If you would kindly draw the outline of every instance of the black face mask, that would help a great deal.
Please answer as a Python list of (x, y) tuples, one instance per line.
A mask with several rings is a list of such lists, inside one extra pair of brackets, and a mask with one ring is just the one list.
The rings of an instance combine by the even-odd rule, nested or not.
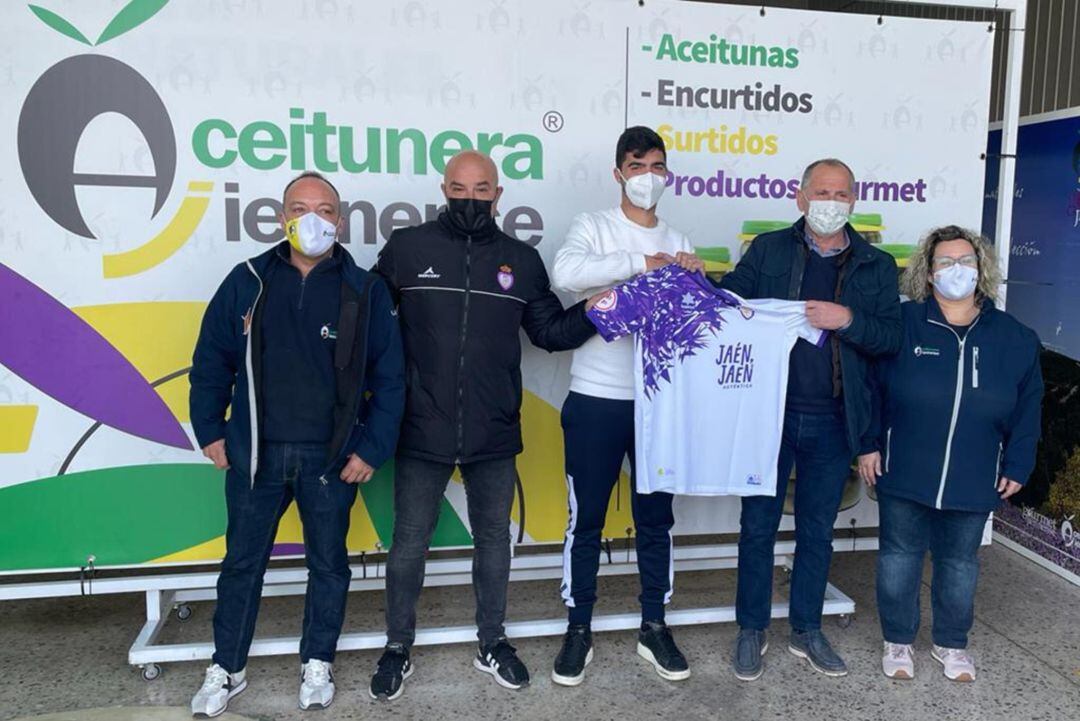
[(485, 232), (493, 226), (492, 207), (494, 201), (471, 198), (448, 198), (447, 203), (448, 217), (452, 225), (467, 234), (475, 234)]

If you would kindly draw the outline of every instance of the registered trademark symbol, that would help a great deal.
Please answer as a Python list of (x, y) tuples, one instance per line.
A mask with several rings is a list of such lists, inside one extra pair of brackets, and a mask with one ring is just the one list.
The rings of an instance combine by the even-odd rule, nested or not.
[(558, 112), (553, 110), (545, 113), (543, 117), (543, 126), (546, 131), (554, 133), (558, 132), (563, 128), (564, 122), (564, 117)]

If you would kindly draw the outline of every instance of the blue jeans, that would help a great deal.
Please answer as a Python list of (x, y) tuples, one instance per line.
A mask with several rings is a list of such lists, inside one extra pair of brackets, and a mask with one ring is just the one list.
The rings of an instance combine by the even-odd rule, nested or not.
[(878, 494), (880, 543), (877, 566), (877, 600), (883, 635), (886, 641), (898, 644), (913, 644), (920, 624), (920, 591), (924, 560), (927, 550), (931, 552), (933, 571), (931, 591), (932, 605), (932, 639), (937, 646), (965, 649), (974, 619), (974, 599), (979, 567), (978, 550), (989, 513), (935, 509), (919, 503), (894, 496)]
[[(427, 553), (439, 516), (445, 491), (454, 469), (454, 465), (398, 456), (395, 461), (393, 538), (386, 569), (386, 617), (388, 641), (411, 646), (415, 639), (416, 607), (424, 580)], [(488, 645), (503, 636), (511, 558), (510, 515), (518, 479), (514, 457), (460, 464), (467, 497), (469, 523), (474, 544), (472, 572), (479, 642)]]
[(281, 516), (295, 498), (303, 526), (304, 552), (309, 574), (300, 647), (301, 660), (305, 663), (313, 658), (332, 663), (344, 619), (346, 600), (351, 578), (346, 543), (351, 510), (358, 488), (339, 480), (339, 469), (320, 478), (327, 465), (328, 447), (323, 444), (264, 443), (260, 452), (260, 463), (253, 488), (249, 478), (230, 469), (226, 474), (227, 548), (217, 585), (217, 604), (213, 621), (215, 648), (213, 661), (232, 674), (245, 668), (259, 608), (263, 579)]
[(782, 515), (788, 480), (793, 466), (797, 469), (795, 510), (796, 543), (790, 589), (790, 625), (796, 632), (819, 629), (832, 552), (833, 530), (846, 481), (850, 474), (851, 453), (847, 439), (844, 417), (841, 413), (809, 414), (787, 410), (785, 414), (782, 441), (778, 459), (778, 481), (776, 497), (754, 496), (743, 498), (740, 525), (736, 619), (742, 629), (764, 630), (770, 625), (775, 541)]

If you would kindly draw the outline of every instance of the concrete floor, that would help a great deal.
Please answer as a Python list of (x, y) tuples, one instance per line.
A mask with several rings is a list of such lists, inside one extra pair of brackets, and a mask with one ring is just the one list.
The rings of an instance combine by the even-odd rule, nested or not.
[[(533, 674), (533, 686), (520, 692), (505, 691), (471, 667), (472, 646), (420, 647), (413, 653), (417, 670), (401, 700), (381, 705), (369, 700), (365, 688), (379, 653), (374, 651), (341, 653), (335, 668), (338, 696), (332, 708), (306, 714), (296, 709), (297, 659), (283, 657), (253, 658), (249, 665), (250, 688), (232, 703), (229, 712), (256, 719), (546, 719), (617, 720), (679, 717), (679, 721), (706, 719), (886, 719), (905, 720), (1076, 719), (1080, 708), (1080, 590), (998, 545), (985, 550), (971, 646), (978, 664), (979, 681), (965, 685), (948, 682), (928, 654), (930, 640), (925, 630), (919, 635), (916, 680), (896, 683), (881, 676), (879, 660), (881, 645), (873, 594), (874, 553), (842, 553), (835, 557), (832, 581), (857, 601), (857, 616), (849, 628), (841, 630), (830, 621), (825, 628), (852, 671), (846, 679), (830, 679), (817, 674), (786, 651), (786, 622), (775, 623), (764, 678), (748, 685), (732, 678), (728, 663), (735, 625), (678, 628), (675, 634), (695, 674), (682, 684), (665, 683), (635, 653), (634, 632), (611, 632), (595, 636), (596, 656), (583, 686), (573, 689), (553, 686), (548, 677), (559, 638), (522, 640), (516, 645)], [(157, 681), (147, 683), (125, 662), (127, 649), (141, 624), (141, 595), (0, 603), (0, 719), (110, 706), (184, 707), (200, 683), (205, 663), (171, 664)], [(732, 602), (734, 571), (688, 573), (677, 577), (673, 609)], [(472, 596), (469, 588), (425, 588), (420, 611), (421, 625), (462, 624), (471, 620)], [(509, 603), (513, 620), (561, 615), (556, 581), (512, 584)], [(301, 601), (297, 597), (266, 599), (257, 632), (262, 635), (295, 634), (299, 628)], [(367, 593), (350, 598), (348, 630), (374, 630), (382, 627), (382, 593)], [(634, 610), (637, 585), (634, 577), (601, 578), (602, 613)], [(209, 639), (212, 604), (194, 604), (194, 617), (185, 623), (170, 622), (161, 640), (168, 642)], [(165, 719), (161, 708), (144, 710), (146, 719)], [(142, 718), (117, 711), (94, 718)], [(929, 588), (924, 588), (924, 618), (928, 619)], [(778, 570), (778, 596), (786, 592)]]

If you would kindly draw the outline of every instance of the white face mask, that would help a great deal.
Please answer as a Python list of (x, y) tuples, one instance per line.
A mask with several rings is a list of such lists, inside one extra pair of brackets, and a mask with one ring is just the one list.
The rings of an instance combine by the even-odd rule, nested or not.
[(936, 290), (946, 299), (957, 301), (970, 297), (975, 291), (978, 280), (978, 273), (977, 269), (959, 264), (955, 264), (951, 267), (933, 273), (933, 284)]
[(624, 190), (631, 203), (636, 207), (647, 210), (656, 206), (666, 187), (666, 177), (650, 172), (643, 173), (627, 179), (618, 169), (617, 171), (624, 182)]
[(822, 236), (830, 236), (841, 230), (848, 221), (851, 211), (851, 205), (847, 202), (828, 200), (809, 200), (808, 209), (805, 215), (807, 223), (814, 232)]
[(337, 229), (335, 225), (314, 212), (308, 212), (301, 216), (288, 220), (285, 225), (285, 234), (292, 248), (310, 258), (316, 258), (327, 252), (332, 246), (336, 239)]

